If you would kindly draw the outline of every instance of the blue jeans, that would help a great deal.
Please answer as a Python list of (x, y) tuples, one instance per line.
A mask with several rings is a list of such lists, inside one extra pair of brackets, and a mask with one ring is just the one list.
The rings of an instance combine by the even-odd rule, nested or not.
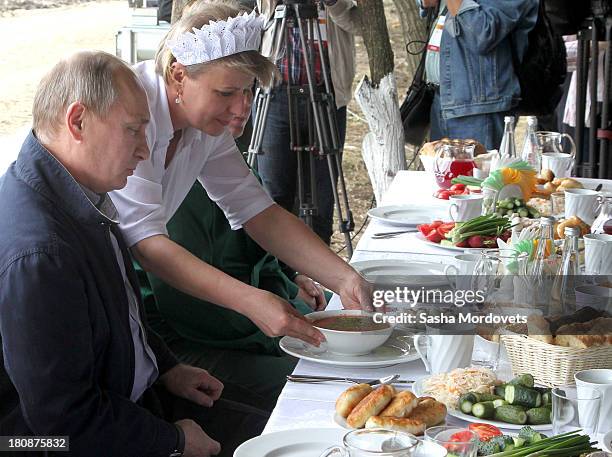
[(447, 137), (453, 139), (475, 139), (486, 147), (487, 150), (498, 149), (502, 140), (504, 128), (504, 116), (508, 114), (504, 112), (468, 116), (450, 119), (443, 119), (440, 106), (440, 100), (439, 93), (436, 91), (430, 113), (431, 124), (430, 131), (430, 140), (432, 141)]
[[(265, 130), (262, 141), (262, 153), (257, 156), (257, 169), (262, 179), (264, 187), (277, 204), (290, 211), (296, 213), (297, 177), (297, 154), (290, 150), (289, 105), (286, 85), (282, 84), (271, 91), (268, 115)], [(329, 244), (333, 230), (333, 221), (334, 201), (331, 181), (329, 173), (327, 157), (317, 156), (315, 160), (316, 191), (317, 197), (314, 203), (318, 209), (318, 214), (313, 217), (313, 230), (325, 243)], [(300, 131), (303, 143), (307, 143), (308, 132), (306, 114), (310, 99), (300, 98), (298, 107)], [(344, 146), (346, 127), (346, 106), (337, 110), (337, 118), (340, 149)]]

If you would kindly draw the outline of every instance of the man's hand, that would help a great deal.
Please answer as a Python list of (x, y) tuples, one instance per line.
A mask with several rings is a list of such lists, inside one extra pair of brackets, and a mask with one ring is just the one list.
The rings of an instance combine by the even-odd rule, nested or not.
[(362, 276), (355, 272), (351, 277), (342, 284), (338, 294), (345, 309), (361, 309), (367, 311), (372, 311), (373, 309), (372, 304), (373, 286), (365, 280)]
[(303, 340), (308, 343), (318, 346), (325, 340), (324, 336), (316, 329), (296, 310), (288, 303), (273, 293), (262, 290), (258, 290), (256, 296), (248, 298), (251, 303), (246, 303), (239, 311), (245, 315), (267, 335), (273, 337), (286, 335)]
[(219, 454), (221, 450), (221, 445), (206, 434), (199, 425), (192, 420), (188, 419), (184, 419), (176, 422), (175, 424), (181, 427), (185, 435), (185, 446), (183, 456), (186, 457), (207, 457)]
[(178, 364), (160, 377), (161, 381), (168, 391), (179, 397), (184, 398), (206, 407), (211, 407), (216, 400), (218, 400), (223, 389), (223, 384), (217, 379), (201, 368), (186, 365), (182, 364)]
[(297, 284), (299, 288), (297, 296), (305, 302), (315, 311), (319, 311), (324, 310), (327, 304), (323, 288), (317, 283), (308, 277), (302, 274), (298, 274), (293, 281)]

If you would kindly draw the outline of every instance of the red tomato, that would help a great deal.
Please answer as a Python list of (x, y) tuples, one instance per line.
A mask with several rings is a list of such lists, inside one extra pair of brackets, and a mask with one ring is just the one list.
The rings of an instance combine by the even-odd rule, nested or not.
[(444, 190), (440, 192), (438, 198), (446, 200), (448, 200), (451, 195), (451, 191), (445, 190)]
[(465, 189), (465, 185), (460, 183), (456, 183), (458, 184), (453, 184), (450, 188), (451, 191), (464, 191)]
[(470, 195), (471, 192), (470, 191), (467, 187), (463, 192), (463, 195)]
[(444, 223), (439, 226), (440, 229), (444, 230), (445, 233), (447, 233), (451, 231), (455, 226), (455, 224), (454, 222), (450, 222), (448, 223)]
[(436, 228), (444, 223), (440, 220), (434, 220), (430, 225), (431, 228)]
[(496, 436), (499, 436), (503, 434), (500, 429), (492, 425), (480, 423), (471, 423), (468, 428), (472, 431), (478, 434), (480, 441), (486, 441)]
[(442, 239), (446, 238), (447, 230), (446, 232), (443, 228), (443, 226), (439, 226), (435, 229), (442, 238)]
[[(472, 433), (468, 430), (464, 430), (453, 434), (450, 438), (450, 442), (468, 443), (474, 438)], [(484, 424), (472, 424), (475, 425), (486, 425)], [(474, 429), (473, 431), (477, 433)], [(471, 430), (471, 425), (470, 428)]]
[(437, 230), (435, 228), (431, 230), (429, 234), (426, 235), (426, 238), (430, 241), (436, 243), (440, 243), (443, 237), (439, 234)]
[(420, 224), (422, 225), (417, 225), (417, 228), (425, 237), (431, 230), (432, 229), (430, 224)]

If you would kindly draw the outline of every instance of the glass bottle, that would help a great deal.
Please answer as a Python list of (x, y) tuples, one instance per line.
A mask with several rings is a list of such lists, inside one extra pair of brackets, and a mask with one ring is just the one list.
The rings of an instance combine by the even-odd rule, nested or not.
[(579, 252), (578, 240), (581, 233), (580, 228), (576, 227), (566, 227), (564, 231), (565, 240), (564, 238), (562, 259), (556, 274), (551, 293), (551, 312), (555, 314), (560, 314), (571, 313), (575, 311), (576, 304), (575, 289), (579, 284), (581, 270)]
[[(550, 298), (551, 290), (556, 271), (556, 256), (554, 253), (554, 237), (553, 232), (555, 219), (551, 217), (541, 217), (538, 237), (536, 243), (535, 252), (529, 272), (531, 285), (533, 286), (532, 296), (534, 301), (534, 305), (539, 306), (546, 307), (550, 305)], [(544, 313), (549, 310), (543, 309)]]
[(521, 158), (528, 163), (539, 173), (541, 169), (541, 152), (536, 133), (537, 129), (537, 116), (527, 116), (527, 130), (521, 154)]
[(502, 163), (506, 163), (509, 161), (506, 159), (512, 159), (517, 157), (516, 150), (514, 134), (515, 119), (514, 116), (504, 116), (504, 132), (499, 150), (500, 160), (502, 160)]

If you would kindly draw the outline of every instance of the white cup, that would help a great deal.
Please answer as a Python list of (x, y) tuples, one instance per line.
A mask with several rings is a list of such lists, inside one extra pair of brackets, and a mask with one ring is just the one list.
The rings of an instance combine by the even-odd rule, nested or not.
[(470, 220), (481, 215), (482, 211), (482, 206), (483, 196), (478, 194), (471, 194), (469, 195), (456, 195), (450, 196), (449, 216), (451, 220), (458, 222), (462, 222)]
[(445, 267), (445, 275), (454, 290), (471, 290), (472, 283), (471, 278), (474, 272), (474, 270), (481, 256), (476, 254), (462, 254), (454, 256), (454, 264), (450, 264)]
[(590, 369), (577, 372), (574, 376), (577, 388), (578, 397), (584, 397), (590, 394), (597, 389), (601, 394), (598, 429), (599, 432), (605, 432), (612, 429), (612, 369)]
[(559, 178), (570, 177), (574, 164), (574, 156), (566, 153), (542, 153), (542, 169), (549, 169), (553, 171), (555, 177)]
[(612, 235), (604, 234), (588, 234), (584, 236), (585, 252), (585, 275), (612, 275)]
[[(416, 350), (423, 362), (427, 371), (431, 374), (436, 374), (450, 371), (456, 368), (462, 368), (470, 366), (474, 347), (475, 331), (473, 326), (467, 327), (461, 330), (470, 330), (472, 334), (458, 335), (449, 333), (458, 333), (459, 327), (454, 326), (456, 329), (447, 331), (427, 326), (425, 334), (414, 335), (414, 345)], [(420, 341), (425, 340), (426, 352), (423, 352)]]
[(595, 221), (603, 200), (602, 196), (599, 192), (589, 189), (567, 189), (565, 192), (565, 218), (576, 216), (586, 223), (590, 225)]

